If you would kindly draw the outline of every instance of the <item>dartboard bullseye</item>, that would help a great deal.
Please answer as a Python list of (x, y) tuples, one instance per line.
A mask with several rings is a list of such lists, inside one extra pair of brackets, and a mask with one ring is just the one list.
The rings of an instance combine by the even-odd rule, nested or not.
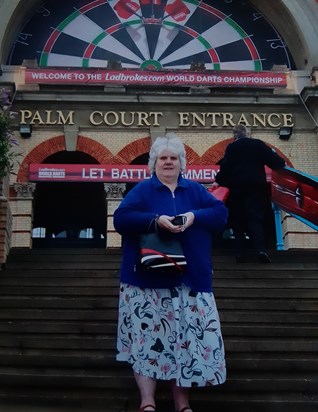
[(110, 67), (112, 62), (119, 62), (122, 68), (138, 68), (151, 70), (166, 69), (189, 69), (195, 63), (199, 63), (209, 70), (249, 70), (253, 71), (268, 70), (275, 64), (294, 68), (286, 45), (272, 25), (255, 9), (240, 0), (208, 0), (204, 1), (186, 0), (99, 0), (92, 1), (78, 0), (69, 0), (64, 3), (48, 0), (38, 9), (19, 34), (12, 48), (7, 64), (21, 64), (24, 59), (37, 59), (40, 67), (72, 67), (101, 68)]

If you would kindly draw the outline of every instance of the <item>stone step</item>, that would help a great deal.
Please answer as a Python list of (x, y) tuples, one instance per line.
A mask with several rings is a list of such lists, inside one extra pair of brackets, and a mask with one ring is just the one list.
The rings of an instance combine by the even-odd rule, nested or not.
[[(89, 310), (94, 309), (117, 309), (118, 305), (118, 296), (108, 295), (95, 297), (87, 296), (66, 296), (62, 297), (58, 296), (9, 296), (11, 295), (0, 296), (0, 308), (7, 309), (64, 309), (68, 310), (73, 309)], [(303, 312), (318, 311), (317, 304), (317, 299), (287, 299), (282, 300), (266, 299), (252, 299), (242, 296), (242, 297), (218, 299), (218, 309), (221, 310), (249, 310), (253, 311), (257, 310), (270, 311), (301, 311)]]
[[(22, 248), (15, 248), (10, 250), (9, 258), (17, 259), (20, 257), (23, 259), (29, 256), (46, 256), (48, 259), (50, 256), (57, 257), (62, 257), (63, 255), (71, 257), (84, 256), (106, 256), (110, 258), (115, 257), (121, 258), (122, 251), (121, 248), (110, 248), (106, 249), (98, 248), (36, 248), (32, 249)], [(294, 259), (298, 261), (306, 258), (306, 260), (312, 258), (317, 261), (318, 248), (304, 249), (297, 249), (282, 250), (278, 250), (274, 249), (269, 251), (272, 257), (278, 260), (287, 260)], [(230, 260), (233, 258), (233, 249), (229, 248), (223, 249), (214, 248), (212, 252), (212, 257)], [(254, 250), (246, 250), (247, 256), (252, 257), (254, 254)]]
[(273, 299), (317, 299), (318, 297), (318, 290), (314, 288), (313, 289), (303, 288), (298, 289), (296, 288), (291, 289), (287, 288), (274, 289), (264, 289), (256, 287), (251, 289), (239, 288), (234, 288), (230, 287), (226, 288), (220, 287), (217, 286), (217, 282), (214, 282), (214, 287), (213, 287), (215, 298), (216, 296), (217, 301), (224, 298), (235, 298), (239, 296), (243, 298), (260, 299), (265, 298), (270, 300)]
[[(122, 253), (121, 248), (110, 248), (106, 249), (98, 248), (66, 248), (35, 248), (31, 249), (20, 247), (16, 247), (10, 250), (10, 257), (21, 256), (25, 257), (26, 255), (31, 256), (38, 256), (42, 255), (49, 256), (56, 255), (60, 256), (65, 255), (71, 256), (84, 255), (100, 255), (115, 256), (113, 255), (121, 256)], [(217, 251), (222, 255), (225, 253), (229, 253), (231, 252), (224, 249), (218, 249)]]
[[(2, 308), (0, 312), (0, 320), (49, 320), (79, 320), (84, 321), (109, 320), (111, 321), (117, 318), (117, 309), (113, 308), (107, 310), (97, 309), (86, 310), (73, 308), (74, 309), (34, 309)], [(223, 322), (249, 322), (259, 324), (291, 324), (295, 323), (311, 324), (315, 325), (317, 322), (317, 311), (306, 311), (305, 313), (299, 312), (291, 313), (287, 311), (277, 311), (243, 310), (223, 309), (220, 313), (220, 317)]]
[[(265, 265), (271, 267), (269, 268), (280, 271), (299, 270), (303, 271), (312, 270), (318, 270), (318, 264), (317, 260), (309, 261), (311, 260), (305, 261), (298, 261), (288, 260), (285, 262), (276, 262), (272, 261), (271, 265), (267, 264)], [(224, 262), (214, 261), (214, 271), (221, 270), (233, 270), (233, 266), (241, 270), (253, 271), (264, 270), (264, 263), (255, 262), (237, 263), (225, 260)]]
[(249, 311), (243, 311), (222, 310), (220, 313), (220, 317), (222, 322), (231, 322), (244, 323), (248, 322), (258, 324), (286, 324), (301, 323), (309, 325), (317, 325), (317, 312), (306, 312), (306, 314), (301, 313), (297, 312), (296, 313), (282, 312), (270, 312), (272, 311), (265, 312), (255, 311), (252, 313)]
[[(41, 287), (93, 287), (111, 287), (119, 284), (119, 280), (118, 276), (111, 277), (85, 278), (80, 277), (75, 280), (71, 277), (66, 277), (58, 278), (53, 276), (41, 277), (34, 277), (31, 272), (29, 277), (13, 277), (7, 276), (0, 277), (0, 293), (3, 287), (15, 286), (20, 287), (30, 287), (34, 286)], [(240, 288), (287, 289), (316, 289), (318, 294), (318, 279), (272, 279), (260, 278), (240, 279), (224, 279), (218, 278), (220, 279), (214, 279), (214, 287), (223, 288)]]
[(26, 271), (39, 270), (45, 270), (54, 271), (62, 269), (65, 270), (76, 270), (74, 269), (83, 270), (99, 270), (120, 269), (120, 261), (108, 261), (107, 259), (99, 261), (94, 260), (92, 261), (75, 261), (71, 260), (63, 261), (55, 260), (49, 261), (44, 259), (43, 261), (36, 261), (38, 260), (24, 262), (8, 261), (5, 266), (5, 271), (22, 270)]
[[(88, 335), (74, 335), (54, 334), (46, 335), (44, 340), (42, 333), (36, 334), (11, 334), (1, 333), (1, 348), (20, 348), (21, 350), (28, 349), (58, 349), (73, 350), (77, 349), (90, 350), (110, 350), (115, 351), (116, 343), (116, 337), (113, 335), (100, 334)], [(248, 336), (238, 337), (224, 336), (224, 342), (227, 351), (234, 352), (258, 351), (259, 352), (315, 352), (317, 349), (317, 339), (314, 337), (305, 338), (301, 337), (283, 337), (279, 339), (276, 337), (262, 337)]]
[[(48, 287), (30, 286), (1, 286), (0, 291), (0, 301), (2, 296), (58, 296), (62, 297), (69, 296), (97, 296), (118, 296), (118, 290), (119, 283), (114, 286), (98, 287), (82, 287), (72, 286), (66, 287), (52, 286)], [(314, 288), (302, 288), (298, 289), (296, 288), (264, 289), (256, 287), (247, 289), (245, 288), (219, 287), (216, 280), (213, 288), (215, 296), (218, 300), (222, 298), (235, 298), (238, 296), (254, 299), (258, 298), (279, 299), (317, 299), (318, 295), (318, 290)]]
[[(44, 259), (39, 261), (36, 259), (28, 261), (22, 261), (8, 260), (5, 265), (5, 269), (9, 271), (18, 270), (22, 270), (26, 271), (33, 270), (61, 270), (59, 269), (68, 270), (74, 269), (83, 270), (97, 270), (120, 269), (120, 260), (115, 260), (111, 261), (105, 258), (106, 259), (78, 260), (65, 259), (65, 261), (57, 259), (50, 260)], [(288, 270), (318, 270), (318, 262), (316, 261), (293, 262), (292, 260), (284, 262), (272, 262), (271, 267), (275, 270), (285, 271)], [(214, 270), (232, 270), (233, 266), (237, 263), (226, 260), (224, 261), (214, 260)], [(239, 270), (264, 270), (264, 263), (255, 262), (251, 262), (239, 264)]]
[(113, 286), (107, 285), (103, 287), (99, 286), (77, 286), (71, 285), (67, 287), (65, 286), (52, 286), (48, 287), (44, 286), (28, 286), (24, 285), (16, 286), (0, 286), (0, 300), (2, 295), (21, 296), (23, 295), (42, 296), (110, 296), (110, 295), (114, 296), (118, 295), (119, 287), (119, 283), (117, 280), (117, 284), (115, 281)]
[(303, 322), (299, 323), (283, 324), (273, 324), (265, 325), (267, 324), (243, 323), (243, 322), (239, 324), (235, 323), (227, 322), (222, 322), (222, 334), (226, 337), (255, 337), (262, 338), (260, 337), (269, 338), (273, 337), (278, 338), (296, 338), (300, 337), (304, 339), (309, 338), (314, 338), (318, 336), (318, 323), (305, 325)]
[(270, 270), (264, 268), (264, 264), (263, 266), (255, 271), (248, 269), (237, 269), (233, 270), (233, 267), (227, 270), (215, 269), (213, 275), (213, 279), (281, 279), (287, 279), (285, 280), (294, 279), (318, 279), (318, 273), (317, 269), (300, 270), (294, 269), (285, 270), (277, 269), (272, 266)]
[[(0, 361), (2, 366), (46, 368), (45, 367), (99, 369), (111, 371), (113, 368), (131, 370), (127, 363), (116, 361), (114, 351), (110, 350), (82, 349), (63, 349), (52, 348), (48, 349), (38, 348), (23, 349), (19, 348), (10, 347), (8, 348), (0, 348)], [(306, 352), (263, 352), (259, 351), (249, 352), (236, 352), (227, 350), (226, 362), (229, 373), (233, 371), (245, 371), (254, 370), (259, 372), (262, 370), (273, 373), (277, 371), (281, 372), (288, 371), (294, 372), (299, 371), (311, 371), (316, 372), (318, 365), (318, 355), (314, 352), (310, 353)]]
[[(139, 412), (139, 397), (135, 388), (127, 388), (123, 391), (115, 388), (108, 389), (104, 388), (100, 389), (88, 388), (83, 391), (70, 388), (38, 389), (19, 387), (14, 391), (0, 389), (0, 408), (6, 412), (102, 412)], [(196, 412), (204, 412), (217, 409), (244, 412), (268, 412), (272, 410), (282, 412), (317, 412), (318, 396), (314, 394), (307, 396), (300, 391), (267, 393), (263, 391), (251, 393), (231, 391), (227, 391), (225, 397), (221, 389), (209, 388), (191, 389), (191, 405)], [(157, 405), (159, 411), (174, 412), (169, 389), (165, 385), (164, 390), (158, 393)]]
[(282, 300), (256, 299), (251, 299), (244, 297), (241, 298), (223, 299), (218, 299), (218, 308), (220, 311), (227, 310), (239, 310), (262, 311), (291, 311), (314, 312), (316, 311), (318, 316), (317, 299), (286, 299)]
[(117, 264), (121, 262), (122, 256), (120, 252), (117, 254), (111, 254), (105, 251), (95, 254), (97, 253), (70, 253), (66, 254), (65, 252), (62, 254), (45, 254), (28, 253), (20, 254), (10, 253), (7, 259), (6, 269), (9, 269), (11, 264), (30, 263), (34, 263), (35, 262), (40, 263), (51, 262), (49, 263), (59, 262), (59, 263), (63, 262), (70, 263), (88, 262), (95, 263), (93, 262), (113, 263)]
[(85, 310), (73, 308), (74, 309), (16, 309), (6, 309), (2, 308), (0, 312), (0, 320), (11, 320), (9, 321), (18, 320), (71, 320), (86, 321), (90, 320), (94, 322), (98, 320), (102, 320), (107, 321), (107, 320), (114, 321), (117, 317), (117, 309), (100, 310), (98, 309)]
[(45, 278), (53, 278), (58, 280), (60, 278), (69, 278), (75, 280), (79, 278), (85, 278), (89, 279), (114, 277), (119, 278), (119, 269), (95, 270), (88, 269), (84, 270), (80, 269), (71, 269), (63, 270), (65, 269), (53, 270), (49, 268), (46, 270), (41, 269), (23, 270), (25, 269), (6, 270), (2, 272), (0, 277), (4, 279), (9, 278), (14, 278), (21, 279), (30, 277), (47, 279)]
[(18, 333), (23, 334), (41, 333), (45, 335), (53, 334), (57, 333), (70, 335), (75, 334), (100, 334), (102, 330), (107, 335), (111, 334), (115, 335), (117, 330), (117, 323), (114, 319), (97, 321), (96, 320), (87, 322), (82, 320), (77, 321), (53, 320), (46, 321), (26, 320), (17, 319), (19, 320), (0, 320), (0, 333), (10, 333), (14, 334)]
[(259, 372), (263, 370), (274, 373), (277, 371), (284, 372), (289, 371), (293, 372), (309, 370), (316, 373), (318, 364), (318, 357), (317, 353), (299, 352), (253, 352), (227, 352), (226, 361), (229, 374), (232, 371), (243, 371), (256, 370)]
[[(117, 323), (114, 319), (97, 321), (82, 321), (84, 320), (74, 321), (50, 320), (44, 322), (39, 320), (0, 320), (0, 333), (10, 334), (40, 334), (47, 335), (59, 333), (61, 334), (76, 335), (90, 334), (91, 335), (100, 335), (101, 331), (107, 335), (115, 335), (117, 330)], [(275, 337), (318, 337), (318, 323), (305, 325), (302, 323), (280, 324), (262, 324), (248, 323), (224, 322), (222, 325), (222, 332), (224, 336)]]
[(38, 309), (36, 308), (45, 309), (105, 309), (112, 308), (114, 309), (118, 307), (118, 296), (114, 296), (112, 294), (96, 297), (86, 296), (82, 297), (74, 296), (73, 297), (67, 296), (63, 297), (57, 296), (12, 296), (8, 295), (4, 296), (0, 296), (0, 308)]
[[(132, 371), (124, 369), (113, 369), (110, 373), (102, 369), (72, 368), (59, 368), (55, 367), (42, 369), (43, 368), (19, 368), (19, 371), (14, 367), (0, 366), (0, 385), (18, 385), (44, 387), (49, 384), (50, 387), (81, 388), (134, 388), (135, 383)], [(241, 371), (237, 372), (232, 371), (228, 376), (226, 383), (222, 387), (223, 392), (237, 390), (250, 392), (255, 391), (270, 391), (274, 392), (289, 391), (310, 391), (315, 393), (318, 382), (318, 377), (316, 372), (305, 371), (305, 372), (298, 371), (294, 373), (278, 373), (250, 371), (244, 372)]]
[[(272, 267), (270, 271), (262, 265), (260, 268), (254, 271), (249, 268), (243, 269), (237, 269), (233, 270), (233, 266), (222, 270), (220, 269), (214, 270), (213, 280), (226, 279), (281, 279), (291, 280), (296, 279), (318, 279), (318, 269), (309, 269), (303, 270), (295, 269), (283, 270)], [(63, 278), (69, 278), (73, 279), (82, 278), (87, 278), (89, 279), (114, 277), (119, 278), (119, 265), (118, 268), (104, 269), (97, 270), (89, 269), (62, 269), (57, 270), (50, 267), (45, 270), (41, 269), (35, 269), (27, 270), (23, 268), (2, 271), (1, 276), (2, 279), (13, 278), (18, 278), (20, 279), (32, 277), (37, 278), (52, 278), (56, 279)]]
[[(54, 250), (48, 249), (33, 249), (29, 250), (24, 249), (20, 250), (11, 250), (5, 266), (8, 270), (12, 267), (17, 267), (21, 264), (28, 266), (28, 263), (44, 264), (49, 263), (54, 265), (56, 263), (60, 266), (61, 263), (71, 263), (78, 266), (79, 263), (93, 263), (120, 264), (122, 258), (120, 249), (109, 250), (97, 249), (59, 249)], [(286, 264), (290, 269), (294, 263), (298, 269), (300, 267), (306, 268), (310, 266), (317, 267), (318, 261), (318, 249), (310, 250), (294, 250), (282, 251), (272, 250), (270, 253), (272, 260), (272, 266), (284, 267)], [(236, 265), (235, 259), (231, 250), (213, 250), (212, 255), (213, 262), (219, 267)], [(265, 265), (259, 263), (252, 251), (248, 251), (249, 256), (246, 263), (238, 265), (242, 268), (256, 267), (260, 268)]]
[[(111, 287), (107, 285), (107, 287), (80, 287), (74, 286), (66, 287), (52, 286), (48, 287), (26, 286), (1, 286), (0, 291), (0, 301), (3, 296), (46, 296), (73, 297), (84, 296), (89, 297), (94, 296), (98, 297), (103, 296), (118, 296), (118, 285)], [(260, 298), (273, 299), (317, 299), (318, 295), (317, 289), (312, 289), (302, 288), (297, 290), (296, 288), (290, 289), (285, 288), (277, 289), (272, 289), (252, 288), (248, 289), (240, 288), (226, 288), (218, 287), (216, 282), (214, 282), (214, 293), (217, 300), (225, 298), (236, 298), (236, 297), (256, 299)]]
[[(89, 278), (88, 277), (75, 279), (71, 277), (55, 278), (54, 276), (46, 277), (34, 277), (31, 273), (29, 277), (0, 277), (0, 294), (2, 290), (2, 286), (9, 286), (28, 287), (33, 286), (50, 288), (55, 286), (62, 287), (72, 287), (76, 286), (77, 288), (84, 287), (106, 287), (119, 286), (119, 280), (117, 276), (113, 277), (109, 277)], [(117, 292), (118, 295), (118, 289)]]

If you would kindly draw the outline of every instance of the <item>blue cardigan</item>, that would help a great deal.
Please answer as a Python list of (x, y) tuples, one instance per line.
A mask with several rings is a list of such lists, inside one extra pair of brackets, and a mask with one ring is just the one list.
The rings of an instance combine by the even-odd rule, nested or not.
[[(170, 288), (183, 283), (195, 291), (208, 292), (212, 291), (212, 263), (211, 259), (212, 245), (212, 233), (217, 233), (222, 231), (226, 223), (228, 211), (224, 204), (207, 191), (201, 184), (184, 178), (180, 176), (178, 180), (178, 185), (173, 194), (169, 188), (161, 183), (155, 174), (150, 178), (138, 183), (124, 198), (114, 214), (114, 226), (117, 232), (121, 234), (123, 239), (123, 257), (120, 278), (121, 282), (145, 288)], [(188, 228), (183, 232), (175, 235), (181, 242), (187, 262), (187, 268), (182, 276), (178, 275), (154, 275), (144, 271), (138, 266), (139, 258), (139, 238), (140, 234), (155, 230), (153, 222), (156, 217), (164, 214), (171, 216), (184, 213), (192, 211), (195, 217), (193, 225)]]

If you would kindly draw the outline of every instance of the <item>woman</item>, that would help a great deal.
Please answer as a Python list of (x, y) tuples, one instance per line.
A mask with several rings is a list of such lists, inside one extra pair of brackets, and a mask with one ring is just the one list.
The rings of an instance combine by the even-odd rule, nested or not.
[[(139, 183), (127, 194), (114, 214), (114, 227), (123, 237), (123, 258), (121, 270), (121, 278), (117, 349), (117, 360), (129, 362), (132, 366), (141, 397), (140, 412), (156, 411), (155, 395), (157, 379), (171, 382), (174, 404), (176, 412), (191, 412), (187, 390), (192, 386), (220, 385), (226, 380), (226, 369), (224, 355), (224, 349), (218, 313), (212, 290), (211, 234), (222, 230), (226, 224), (227, 210), (223, 203), (213, 196), (200, 184), (183, 178), (182, 174), (186, 169), (185, 148), (179, 138), (171, 134), (156, 139), (150, 151), (149, 160), (149, 168), (153, 176)], [(139, 238), (141, 234), (156, 230), (167, 231), (180, 240), (188, 264), (183, 275), (157, 275), (146, 273), (139, 267)], [(186, 223), (182, 225), (175, 225), (171, 222), (175, 216), (181, 214), (186, 217)]]

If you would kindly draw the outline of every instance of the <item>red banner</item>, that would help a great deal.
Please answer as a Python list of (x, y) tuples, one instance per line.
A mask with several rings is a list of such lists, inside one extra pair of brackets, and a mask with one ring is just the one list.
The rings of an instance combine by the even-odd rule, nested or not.
[(206, 71), (202, 72), (180, 71), (148, 71), (127, 69), (117, 70), (91, 69), (72, 69), (68, 70), (62, 69), (26, 69), (25, 74), (25, 82), (33, 84), (102, 84), (129, 85), (142, 85), (159, 86), (168, 85), (201, 86), (241, 86), (264, 88), (286, 87), (287, 83), (287, 77), (286, 73), (266, 72), (226, 71)]
[[(137, 182), (150, 177), (149, 169), (147, 165), (118, 165), (66, 164), (31, 164), (29, 171), (29, 180), (32, 181), (88, 182)], [(210, 166), (189, 166), (185, 174), (185, 177), (195, 181), (212, 183), (220, 167), (216, 165)]]
[[(80, 164), (30, 164), (29, 171), (29, 181), (39, 181), (92, 182), (137, 182), (150, 177), (149, 169), (147, 165), (114, 165), (108, 164), (104, 165)], [(187, 179), (208, 183), (213, 183), (216, 175), (219, 170), (219, 165), (190, 165), (187, 169), (184, 175)], [(267, 181), (271, 182), (271, 170), (265, 166)]]

